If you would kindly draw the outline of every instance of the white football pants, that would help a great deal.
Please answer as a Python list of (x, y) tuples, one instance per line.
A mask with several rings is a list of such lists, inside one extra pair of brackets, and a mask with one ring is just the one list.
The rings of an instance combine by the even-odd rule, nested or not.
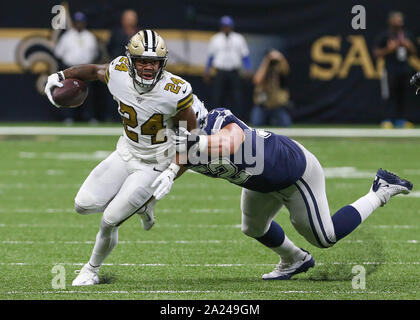
[[(109, 225), (114, 226), (118, 226), (123, 222), (133, 215), (143, 210), (146, 204), (151, 204), (152, 195), (156, 188), (151, 188), (150, 186), (160, 173), (166, 169), (171, 160), (166, 163), (159, 164), (155, 163), (146, 163), (132, 156), (119, 146), (116, 150), (104, 160), (96, 167), (92, 171), (84, 182), (77, 194), (75, 200), (75, 208), (77, 212), (83, 214), (103, 212), (103, 220)], [(153, 202), (157, 201), (153, 198)]]

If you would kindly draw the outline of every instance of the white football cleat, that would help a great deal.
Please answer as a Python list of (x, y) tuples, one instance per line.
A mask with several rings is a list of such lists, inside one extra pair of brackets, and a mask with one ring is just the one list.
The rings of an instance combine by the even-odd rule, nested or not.
[(156, 202), (156, 200), (155, 199), (148, 204), (147, 204), (145, 209), (144, 211), (140, 213), (139, 211), (138, 215), (140, 216), (141, 223), (143, 227), (143, 229), (147, 231), (151, 229), (155, 223), (154, 212), (154, 206)]
[(263, 275), (262, 278), (264, 280), (289, 280), (292, 276), (303, 272), (307, 272), (307, 270), (315, 266), (315, 261), (313, 257), (307, 251), (302, 249), (306, 253), (303, 259), (297, 261), (291, 262), (285, 262), (281, 261), (272, 272)]
[(77, 277), (73, 280), (72, 285), (73, 286), (85, 286), (94, 285), (99, 283), (99, 278), (98, 274), (99, 270), (99, 267), (93, 267), (88, 263), (83, 266), (83, 267), (80, 271)]
[(413, 187), (412, 183), (399, 177), (396, 175), (381, 168), (377, 171), (376, 178), (373, 183), (370, 192), (374, 192), (381, 201), (381, 206), (385, 205), (389, 200), (393, 196), (399, 194), (409, 194)]

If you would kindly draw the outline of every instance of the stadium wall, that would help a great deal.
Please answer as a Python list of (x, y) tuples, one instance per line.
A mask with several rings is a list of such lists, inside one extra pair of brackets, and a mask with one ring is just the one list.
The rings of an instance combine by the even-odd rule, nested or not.
[[(420, 46), (420, 21), (417, 16), (420, 6), (417, 0), (396, 1), (386, 0), (355, 1), (313, 0), (289, 0), (241, 1), (229, 0), (161, 1), (157, 4), (150, 1), (129, 1), (107, 2), (99, 0), (88, 1), (69, 1), (65, 3), (71, 11), (82, 10), (87, 14), (90, 28), (104, 45), (109, 37), (111, 28), (118, 26), (120, 13), (126, 8), (135, 8), (139, 14), (140, 26), (157, 29), (166, 39), (170, 53), (168, 69), (184, 77), (191, 82), (197, 94), (206, 101), (211, 100), (211, 88), (203, 83), (201, 76), (205, 65), (208, 40), (217, 30), (219, 16), (227, 14), (234, 18), (236, 30), (244, 34), (250, 47), (252, 64), (255, 70), (267, 49), (274, 47), (284, 52), (291, 67), (289, 86), (292, 99), (295, 105), (293, 112), (295, 121), (310, 123), (377, 123), (382, 119), (383, 102), (381, 98), (380, 81), (383, 62), (373, 57), (372, 50), (375, 37), (386, 28), (387, 14), (392, 10), (400, 10), (406, 15), (406, 27), (416, 36), (416, 45)], [(0, 2), (0, 85), (2, 97), (0, 121), (37, 121), (57, 119), (57, 113), (41, 93), (47, 75), (58, 68), (50, 52), (60, 32), (51, 28), (51, 20), (55, 15), (50, 11), (57, 1), (44, 0), (36, 3), (32, 1)], [(354, 5), (364, 5), (367, 14), (366, 29), (354, 30), (350, 24), (354, 16), (351, 12)], [(420, 123), (420, 101), (412, 92), (408, 104), (409, 120)], [(246, 120), (251, 106), (252, 83), (243, 80), (244, 116)], [(410, 60), (413, 70), (420, 70), (420, 60), (414, 58)], [(104, 53), (99, 59), (105, 61), (111, 59)]]

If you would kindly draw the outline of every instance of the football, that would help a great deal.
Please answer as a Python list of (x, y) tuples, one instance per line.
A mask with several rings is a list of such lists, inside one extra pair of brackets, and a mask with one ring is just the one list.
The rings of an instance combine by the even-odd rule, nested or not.
[(80, 106), (85, 100), (88, 94), (88, 88), (86, 84), (82, 81), (78, 79), (66, 79), (62, 81), (63, 87), (57, 87), (53, 89), (52, 93), (52, 97), (55, 102), (59, 105), (63, 107), (72, 108)]

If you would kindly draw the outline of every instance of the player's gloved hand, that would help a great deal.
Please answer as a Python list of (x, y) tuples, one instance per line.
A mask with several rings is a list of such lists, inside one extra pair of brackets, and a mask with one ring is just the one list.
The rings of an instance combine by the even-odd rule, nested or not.
[(182, 153), (188, 153), (192, 148), (196, 149), (192, 152), (196, 152), (199, 148), (200, 152), (204, 152), (207, 148), (208, 140), (206, 136), (202, 135), (196, 135), (190, 132), (186, 129), (182, 127), (176, 128), (175, 135), (171, 136), (172, 141), (175, 146), (177, 152)]
[(64, 80), (64, 74), (61, 70), (60, 72), (52, 74), (48, 77), (46, 85), (44, 90), (49, 100), (55, 107), (59, 108), (63, 107), (55, 103), (55, 102), (52, 97), (52, 90), (56, 87), (62, 87), (63, 85), (60, 81)]
[(411, 85), (416, 87), (416, 94), (417, 96), (420, 92), (420, 72), (418, 72), (414, 75), (413, 75), (410, 81), (410, 83)]
[(153, 194), (154, 197), (158, 200), (162, 199), (165, 195), (169, 193), (174, 182), (174, 180), (180, 168), (177, 164), (173, 163), (171, 163), (168, 168), (161, 173), (155, 180), (151, 185), (152, 188), (157, 187), (154, 193)]

